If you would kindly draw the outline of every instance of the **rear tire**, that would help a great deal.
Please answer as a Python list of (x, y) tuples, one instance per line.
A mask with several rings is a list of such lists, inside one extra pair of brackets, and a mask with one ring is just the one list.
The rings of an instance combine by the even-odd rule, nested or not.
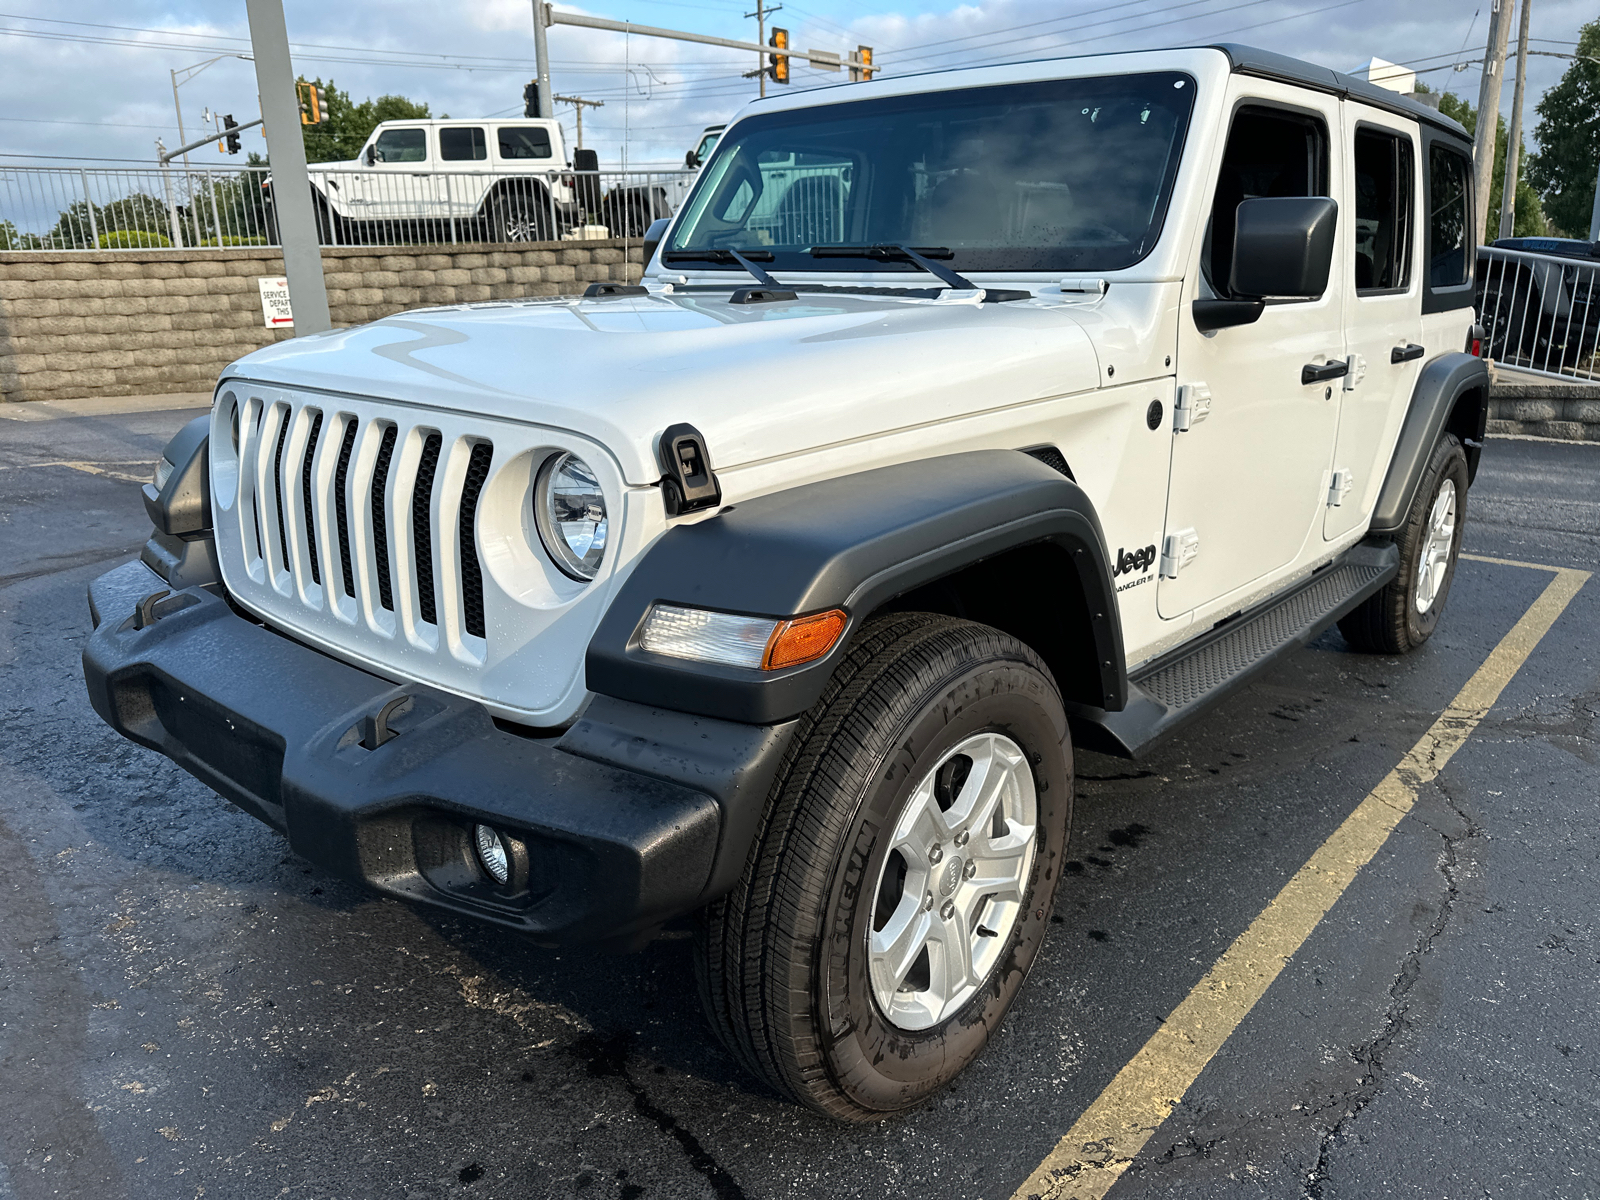
[(697, 934), (697, 975), (705, 1009), (720, 1039), (751, 1071), (800, 1102), (839, 1120), (874, 1120), (915, 1105), (948, 1083), (979, 1055), (1010, 1007), (1043, 941), (1064, 856), (1072, 798), (1071, 748), (1061, 699), (1046, 667), (1026, 645), (992, 628), (933, 614), (896, 614), (869, 621), (799, 731), (782, 767), (743, 875), (731, 893), (705, 910)]
[(1465, 522), (1469, 472), (1461, 443), (1453, 433), (1441, 435), (1414, 496), (1404, 524), (1396, 540), (1402, 565), (1395, 579), (1338, 622), (1340, 631), (1353, 648), (1368, 653), (1393, 654), (1408, 653), (1423, 644), (1435, 630), (1445, 605), (1454, 574)]

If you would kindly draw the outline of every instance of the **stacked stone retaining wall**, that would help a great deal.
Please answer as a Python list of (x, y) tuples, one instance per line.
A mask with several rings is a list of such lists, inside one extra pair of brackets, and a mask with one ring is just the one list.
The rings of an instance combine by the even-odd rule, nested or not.
[(1600, 383), (1540, 382), (1536, 376), (1501, 370), (1495, 373), (1488, 430), (1489, 434), (1533, 436), (1572, 441), (1600, 442)]
[[(257, 279), (283, 275), (282, 257), (268, 248), (176, 251), (0, 252), (0, 402), (208, 391), (223, 368), (234, 359), (292, 334), (264, 327)], [(593, 281), (636, 282), (642, 271), (640, 242), (605, 241), (536, 244), (516, 249), (492, 245), (324, 249), (323, 260), (331, 317), (336, 326), (356, 325), (418, 306), (580, 293)]]

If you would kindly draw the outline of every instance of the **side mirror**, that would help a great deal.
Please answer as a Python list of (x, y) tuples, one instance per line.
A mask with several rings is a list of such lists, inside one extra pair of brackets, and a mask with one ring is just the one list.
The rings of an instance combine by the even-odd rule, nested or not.
[(702, 164), (699, 156), (695, 150), (691, 149), (685, 154), (685, 167), (688, 169), (697, 169)]
[(1315, 299), (1327, 290), (1336, 238), (1337, 202), (1327, 197), (1251, 198), (1238, 204), (1230, 284), (1236, 298), (1195, 300), (1192, 315), (1201, 333), (1255, 322), (1265, 309), (1265, 297)]
[(651, 222), (643, 237), (643, 267), (647, 270), (661, 241), (665, 236), (670, 225), (670, 218), (659, 218)]
[(1334, 199), (1323, 197), (1248, 198), (1237, 209), (1231, 287), (1236, 296), (1314, 299), (1325, 293), (1330, 276), (1335, 240), (1338, 207)]
[(374, 165), (377, 161), (377, 152), (375, 146), (370, 145), (365, 149), (363, 157), (367, 165)]

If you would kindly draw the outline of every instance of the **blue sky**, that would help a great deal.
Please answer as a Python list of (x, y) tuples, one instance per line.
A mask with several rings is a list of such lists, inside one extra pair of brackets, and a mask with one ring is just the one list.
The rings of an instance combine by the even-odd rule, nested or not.
[[(1074, 0), (801, 0), (785, 0), (774, 22), (789, 28), (793, 47), (843, 51), (871, 44), (884, 71), (896, 73), (1011, 59), (1231, 40), (1259, 45), (1347, 71), (1375, 56), (1437, 68), (1420, 78), (1477, 101), (1479, 66), (1452, 71), (1455, 61), (1482, 58), (1490, 0)], [(157, 136), (177, 144), (170, 71), (248, 46), (244, 3), (160, 3), (153, 0), (8, 0), (0, 17), (0, 149), (3, 163), (47, 162), (18, 154), (150, 161)], [(341, 0), (286, 0), (286, 17), (299, 71), (332, 79), (359, 98), (393, 91), (430, 103), (434, 112), (466, 117), (521, 113), (521, 89), (534, 70), (530, 0)], [(585, 115), (585, 136), (607, 165), (619, 165), (625, 128), (632, 165), (678, 161), (702, 125), (726, 120), (757, 86), (739, 75), (755, 66), (753, 54), (559, 26), (549, 33), (556, 92), (605, 101)], [(560, 7), (618, 19), (755, 40), (754, 0), (590, 0)], [(196, 137), (205, 109), (246, 120), (257, 115), (253, 66), (225, 57), (180, 88), (186, 127)], [(1592, 3), (1542, 0), (1534, 9), (1533, 47), (1550, 52), (1571, 51), (1580, 23), (1597, 15)], [(1567, 61), (1542, 55), (1530, 59), (1527, 128), (1533, 129), (1532, 102), (1566, 69)], [(794, 65), (794, 89), (838, 83), (843, 76)], [(207, 148), (196, 159), (228, 164)], [(265, 146), (252, 130), (246, 148)], [(559, 112), (571, 132), (571, 108)], [(1511, 109), (1508, 84), (1501, 110)]]

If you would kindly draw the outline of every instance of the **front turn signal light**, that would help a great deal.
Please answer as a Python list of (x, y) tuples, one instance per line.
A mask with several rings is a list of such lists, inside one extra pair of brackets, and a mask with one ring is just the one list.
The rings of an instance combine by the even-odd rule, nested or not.
[(771, 672), (812, 662), (828, 654), (838, 642), (848, 623), (847, 613), (838, 609), (796, 618), (751, 617), (658, 603), (653, 606), (642, 627), (639, 646), (648, 652), (690, 660)]
[(848, 619), (844, 610), (837, 609), (818, 614), (786, 620), (778, 625), (768, 643), (762, 664), (762, 670), (777, 670), (815, 661), (831, 651), (845, 630)]

